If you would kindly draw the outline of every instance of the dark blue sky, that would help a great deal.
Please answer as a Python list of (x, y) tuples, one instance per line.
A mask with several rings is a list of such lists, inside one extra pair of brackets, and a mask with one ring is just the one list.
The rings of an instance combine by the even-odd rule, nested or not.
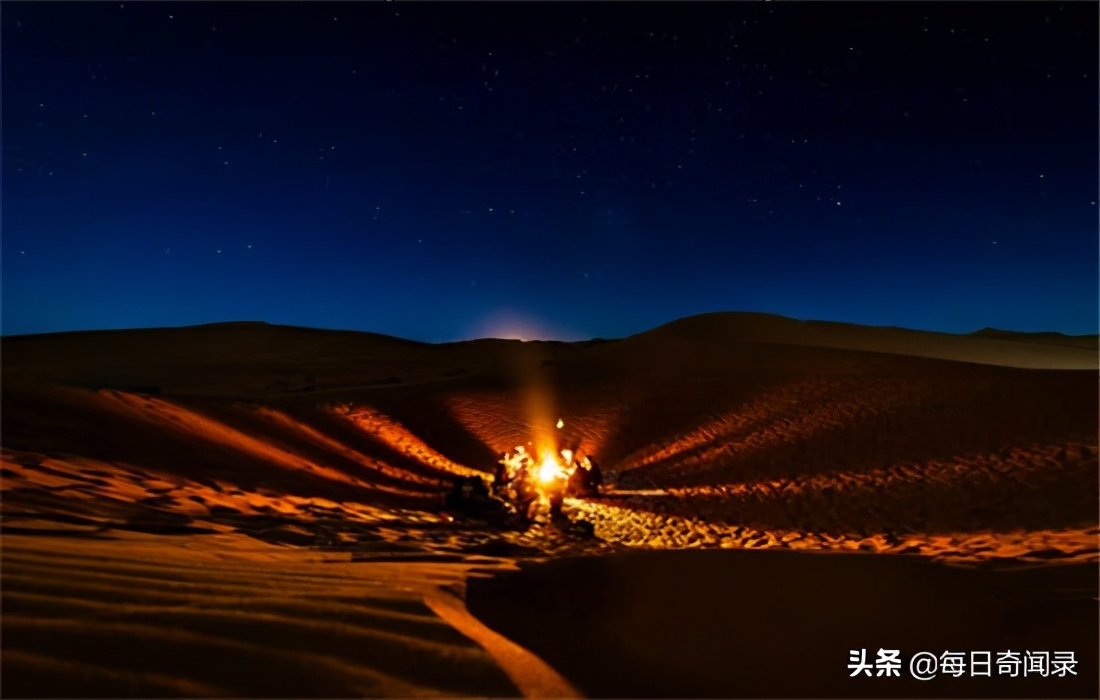
[(511, 334), (570, 338), (624, 336), (690, 314), (721, 310), (761, 311), (797, 317), (959, 332), (987, 327), (1097, 333), (1097, 5), (1093, 3), (421, 3), (3, 3), (3, 334), (178, 325), (237, 320), (373, 331), (428, 341)]

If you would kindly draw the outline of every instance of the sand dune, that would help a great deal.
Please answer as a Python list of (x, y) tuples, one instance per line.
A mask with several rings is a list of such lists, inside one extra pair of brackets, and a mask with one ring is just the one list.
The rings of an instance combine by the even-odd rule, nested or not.
[(265, 545), (239, 534), (213, 534), (194, 539), (113, 533), (84, 537), (41, 537), (7, 534), (4, 543), (4, 691), (7, 698), (65, 694), (71, 697), (230, 696), (257, 697), (338, 697), (482, 694), (518, 695), (514, 685), (483, 648), (435, 616), (423, 600), (425, 588), (462, 579), (462, 567), (421, 564), (351, 563), (301, 549)]
[(1058, 333), (1021, 333), (985, 328), (968, 335), (956, 335), (891, 327), (871, 327), (832, 322), (802, 321), (765, 314), (740, 314), (714, 313), (681, 319), (636, 337), (652, 336), (662, 339), (672, 337), (713, 343), (735, 340), (853, 350), (952, 360), (950, 361), (1039, 369), (1094, 369), (1098, 367), (1097, 336), (1070, 336)]
[[(565, 343), (486, 340), (432, 346), (378, 335), (247, 324), (3, 338), (2, 343), (3, 692), (10, 697), (684, 696), (961, 696), (1096, 696), (1096, 565), (1098, 561), (1097, 338), (984, 331), (964, 336), (797, 321), (758, 314), (711, 314), (682, 320), (624, 340)], [(834, 644), (842, 676), (848, 644), (871, 645), (886, 628), (852, 621), (806, 581), (826, 581), (898, 611), (894, 624), (908, 644), (1072, 644), (1093, 659), (1084, 680), (1006, 685), (901, 684), (869, 690), (827, 677), (826, 644)], [(561, 440), (596, 457), (613, 485), (601, 498), (567, 502), (566, 513), (594, 525), (595, 539), (550, 526), (507, 532), (441, 515), (441, 497), (455, 476), (490, 472), (497, 456), (548, 428), (532, 418), (564, 417)], [(967, 636), (963, 618), (918, 612), (947, 604), (980, 607), (988, 636)], [(800, 647), (775, 635), (767, 605), (802, 637), (815, 627), (834, 631)], [(802, 685), (760, 659), (770, 653), (809, 669)], [(1043, 622), (1013, 633), (988, 621), (1009, 614)], [(728, 648), (714, 638), (718, 627), (738, 629)], [(756, 558), (750, 549), (803, 550)], [(723, 671), (722, 660), (735, 651), (743, 660)], [(981, 567), (981, 573), (958, 579), (958, 567)], [(1036, 573), (1004, 572), (1027, 563)]]

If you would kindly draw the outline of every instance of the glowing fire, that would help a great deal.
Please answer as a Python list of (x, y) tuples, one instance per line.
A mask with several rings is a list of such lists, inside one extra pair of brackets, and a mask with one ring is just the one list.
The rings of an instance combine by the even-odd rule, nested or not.
[(540, 467), (537, 474), (539, 481), (543, 484), (549, 485), (557, 479), (561, 479), (568, 478), (568, 476), (557, 461), (552, 454), (546, 454)]
[[(501, 454), (494, 480), (493, 492), (514, 511), (529, 519), (542, 517), (549, 508), (549, 518), (562, 515), (562, 505), (571, 499), (598, 496), (601, 477), (598, 467), (574, 445), (560, 450), (556, 440), (545, 440), (546, 432), (534, 429), (531, 442), (516, 447), (513, 452)], [(556, 422), (559, 431), (565, 424), (559, 418)], [(543, 425), (550, 426), (556, 425), (548, 421)]]
[[(500, 461), (504, 468), (503, 479), (509, 483), (518, 478), (522, 481), (529, 478), (537, 490), (545, 494), (556, 486), (562, 486), (571, 478), (578, 468), (591, 469), (591, 464), (588, 458), (570, 449), (560, 449), (517, 446), (513, 453), (503, 455)], [(556, 423), (559, 429), (565, 424), (560, 418)]]

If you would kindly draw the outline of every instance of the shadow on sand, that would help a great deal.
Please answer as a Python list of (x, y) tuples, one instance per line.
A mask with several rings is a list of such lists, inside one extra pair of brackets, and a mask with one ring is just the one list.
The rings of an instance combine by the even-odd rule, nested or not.
[[(902, 556), (751, 551), (632, 551), (607, 557), (559, 560), (468, 582), (467, 608), (488, 626), (535, 652), (590, 697), (1097, 697), (1097, 572), (1094, 565), (1009, 570), (965, 569)], [(908, 675), (908, 660), (915, 652), (980, 651), (1006, 651), (1073, 651), (1078, 661), (1076, 677), (1000, 677), (994, 662), (991, 677), (943, 676), (921, 683)], [(899, 649), (905, 662), (899, 678), (849, 678), (849, 650), (865, 648), (872, 663), (879, 648)]]

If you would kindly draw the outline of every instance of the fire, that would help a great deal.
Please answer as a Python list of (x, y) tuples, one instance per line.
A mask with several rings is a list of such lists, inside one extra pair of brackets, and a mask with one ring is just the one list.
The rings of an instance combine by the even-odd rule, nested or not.
[(538, 471), (538, 478), (541, 483), (548, 485), (560, 478), (568, 478), (561, 466), (552, 454), (546, 454)]
[[(591, 459), (579, 451), (579, 445), (572, 444), (567, 448), (562, 449), (552, 441), (538, 439), (545, 434), (535, 429), (532, 441), (516, 447), (513, 452), (501, 454), (493, 480), (492, 493), (512, 510), (526, 518), (533, 518), (540, 512), (548, 509), (553, 519), (555, 511), (560, 517), (562, 504), (569, 498), (586, 498), (598, 495), (602, 480), (599, 469)], [(556, 425), (563, 426), (564, 422), (559, 419)]]
[(586, 456), (577, 454), (571, 449), (562, 449), (556, 454), (550, 451), (544, 452), (541, 461), (524, 446), (517, 446), (513, 453), (504, 455), (500, 462), (504, 468), (501, 477), (506, 481), (511, 482), (515, 479), (522, 481), (529, 478), (536, 489), (544, 494), (565, 485), (578, 469), (591, 470), (590, 460)]
[(558, 453), (548, 450), (543, 452), (541, 460), (537, 458), (537, 450), (530, 450), (523, 446), (517, 446), (512, 454), (503, 456), (501, 463), (504, 467), (503, 477), (508, 481), (518, 478), (524, 479), (530, 476), (533, 484), (542, 493), (552, 490), (557, 486), (563, 486), (580, 465), (588, 469), (587, 458), (582, 456), (578, 460), (571, 449), (562, 449)]

